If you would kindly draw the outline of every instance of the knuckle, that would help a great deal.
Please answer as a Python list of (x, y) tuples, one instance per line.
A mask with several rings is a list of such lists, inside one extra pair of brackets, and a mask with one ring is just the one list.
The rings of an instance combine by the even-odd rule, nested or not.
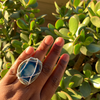
[(55, 44), (52, 51), (53, 51), (55, 55), (59, 55), (61, 50), (61, 46), (59, 46)]
[(66, 66), (67, 66), (67, 62), (63, 60), (62, 59), (59, 63), (59, 66), (61, 70), (65, 70)]
[(51, 80), (51, 84), (53, 88), (54, 86), (55, 90), (58, 86), (60, 82), (59, 78), (53, 76)]
[(48, 45), (43, 41), (39, 48), (39, 50), (44, 52), (45, 51), (46, 51), (49, 46), (50, 45)]
[(51, 66), (51, 64), (47, 62), (43, 65), (42, 72), (46, 75), (47, 75), (51, 73), (51, 69), (52, 71), (50, 64)]

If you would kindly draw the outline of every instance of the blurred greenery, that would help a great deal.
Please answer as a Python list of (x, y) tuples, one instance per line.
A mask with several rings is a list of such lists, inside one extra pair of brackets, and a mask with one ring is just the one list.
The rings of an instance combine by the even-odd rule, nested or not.
[[(100, 100), (100, 46), (100, 1), (92, 0), (69, 0), (64, 6), (60, 7), (57, 3), (58, 2), (54, 2), (56, 13), (52, 13), (52, 15), (56, 17), (57, 21), (56, 19), (55, 25), (48, 23), (47, 27), (40, 27), (45, 21), (44, 17), (45, 19), (46, 14), (44, 14), (36, 18), (35, 15), (40, 12), (40, 9), (37, 9), (38, 4), (36, 0), (2, 0), (0, 3), (0, 79), (2, 79), (12, 65), (16, 59), (21, 53), (23, 51), (29, 46), (31, 46), (35, 48), (36, 49), (39, 45), (40, 44), (42, 39), (47, 35), (51, 35), (55, 40), (57, 37), (61, 37), (65, 40), (65, 44), (60, 54), (67, 53), (70, 55), (70, 60), (68, 66), (60, 83), (55, 93), (51, 99), (52, 100)], [(45, 34), (42, 33), (45, 32)]]

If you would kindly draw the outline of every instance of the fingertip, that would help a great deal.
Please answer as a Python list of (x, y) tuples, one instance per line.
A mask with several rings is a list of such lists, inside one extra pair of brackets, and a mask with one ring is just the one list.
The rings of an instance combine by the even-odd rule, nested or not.
[(67, 54), (63, 54), (61, 57), (62, 60), (66, 62), (69, 62), (69, 55)]
[(28, 47), (27, 47), (25, 51), (27, 55), (28, 54), (29, 55), (33, 53), (34, 52), (34, 48), (30, 46)]
[(64, 44), (64, 39), (62, 37), (58, 37), (55, 42), (57, 46), (58, 45), (59, 46), (63, 46)]
[(52, 44), (54, 40), (52, 36), (49, 35), (45, 37), (44, 41), (47, 45), (51, 45)]

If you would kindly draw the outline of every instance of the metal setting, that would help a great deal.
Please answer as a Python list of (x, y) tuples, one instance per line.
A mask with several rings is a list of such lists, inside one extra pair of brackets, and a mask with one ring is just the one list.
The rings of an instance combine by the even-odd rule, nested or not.
[(22, 84), (27, 85), (31, 84), (32, 82), (36, 80), (36, 79), (39, 75), (41, 73), (42, 67), (42, 62), (37, 58), (35, 58), (31, 57), (27, 59), (22, 62), (18, 67), (17, 72), (17, 76), (19, 80)]

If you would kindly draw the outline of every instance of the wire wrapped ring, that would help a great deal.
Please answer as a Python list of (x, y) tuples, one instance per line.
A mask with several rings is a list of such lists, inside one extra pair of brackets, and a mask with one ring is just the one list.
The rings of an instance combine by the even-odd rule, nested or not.
[(17, 76), (20, 82), (25, 85), (29, 85), (33, 82), (34, 82), (41, 72), (42, 68), (42, 62), (37, 58), (36, 58), (31, 57), (27, 59), (22, 62), (18, 67), (17, 72)]

